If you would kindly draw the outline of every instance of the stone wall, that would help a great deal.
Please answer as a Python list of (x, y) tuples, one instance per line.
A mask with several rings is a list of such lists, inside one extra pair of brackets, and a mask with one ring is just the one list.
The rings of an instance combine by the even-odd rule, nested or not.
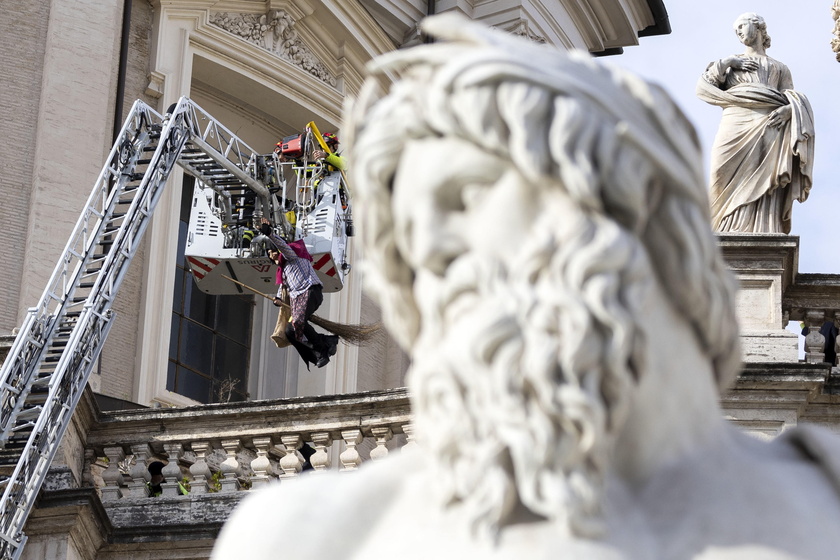
[(3, 47), (0, 51), (0, 65), (6, 78), (0, 92), (0, 163), (0, 193), (2, 200), (0, 207), (0, 239), (6, 255), (0, 278), (0, 334), (7, 334), (19, 325), (19, 299), (22, 282), (33, 280), (23, 276), (23, 253), (27, 236), (30, 193), (32, 188), (36, 135), (50, 7), (50, 2), (15, 2), (13, 10), (4, 10), (0, 22), (0, 35), (3, 39)]
[[(105, 395), (127, 400), (133, 399), (134, 377), (136, 373), (135, 360), (142, 291), (143, 274), (149, 242), (147, 237), (134, 257), (113, 306), (117, 316), (101, 356), (101, 379), (93, 379), (94, 386)], [(156, 99), (145, 93), (149, 80), (149, 64), (153, 9), (146, 0), (134, 0), (132, 4), (132, 9), (123, 111), (124, 119), (135, 100), (140, 99), (153, 107), (157, 106)], [(98, 367), (94, 372), (100, 372)]]
[[(357, 390), (364, 391), (379, 389), (387, 389), (406, 386), (405, 376), (409, 365), (409, 359), (383, 325), (381, 331), (371, 343), (360, 347), (358, 355), (358, 371)], [(381, 313), (375, 302), (366, 295), (362, 295), (362, 311), (361, 322), (367, 324), (382, 322)]]

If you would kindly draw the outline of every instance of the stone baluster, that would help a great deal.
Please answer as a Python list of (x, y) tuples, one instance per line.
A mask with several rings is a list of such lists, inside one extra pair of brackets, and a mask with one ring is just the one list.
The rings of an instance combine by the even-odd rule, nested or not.
[(332, 438), (328, 432), (316, 432), (311, 434), (312, 443), (315, 451), (310, 458), (310, 462), (315, 472), (323, 472), (327, 470), (330, 463), (330, 459), (328, 449), (332, 444)]
[(222, 440), (221, 445), (228, 457), (220, 464), (220, 470), (223, 475), (221, 482), (221, 492), (233, 492), (240, 489), (240, 484), (238, 478), (242, 472), (238, 461), (236, 455), (240, 447), (240, 443), (238, 439), (232, 440)]
[(287, 478), (296, 476), (301, 472), (303, 462), (297, 450), (301, 447), (303, 443), (299, 434), (281, 435), (281, 441), (284, 447), (285, 454), (280, 460), (279, 464), (284, 473), (280, 475), (280, 478)]
[(825, 336), (820, 333), (820, 329), (825, 321), (825, 317), (823, 311), (817, 310), (808, 310), (805, 315), (806, 323), (809, 329), (809, 331), (805, 338), (805, 359), (807, 363), (822, 363), (825, 359), (824, 346), (825, 348)]
[(363, 439), (363, 435), (361, 429), (353, 428), (355, 429), (342, 430), (341, 434), (347, 448), (340, 454), (339, 458), (342, 464), (341, 472), (349, 471), (357, 469), (362, 462), (361, 458), (356, 447)]
[(180, 495), (179, 484), (183, 477), (179, 463), (179, 461), (183, 453), (183, 445), (180, 443), (168, 443), (163, 445), (168, 457), (168, 462), (164, 467), (161, 473), (166, 481), (161, 484), (162, 492), (162, 496), (176, 496)]
[(102, 473), (102, 479), (106, 485), (101, 489), (102, 501), (111, 501), (120, 499), (122, 495), (121, 487), (124, 479), (122, 474), (119, 469), (119, 464), (125, 457), (125, 453), (122, 447), (105, 447), (103, 450), (104, 454), (108, 459), (108, 466)]
[(100, 486), (95, 479), (96, 477), (94, 471), (97, 467), (95, 466), (97, 458), (93, 449), (89, 448), (84, 448), (84, 454), (82, 476), (82, 487), (98, 487)]
[(389, 451), (386, 446), (386, 444), (393, 436), (392, 428), (385, 426), (387, 427), (374, 427), (371, 431), (376, 441), (376, 446), (370, 453), (371, 460), (379, 460), (387, 457)]
[(414, 436), (413, 424), (407, 423), (402, 426), (403, 432), (406, 437), (406, 442), (401, 450), (402, 452), (416, 448), (417, 445)]
[(149, 488), (147, 484), (150, 480), (151, 476), (148, 470), (147, 461), (152, 453), (148, 443), (131, 445), (131, 450), (134, 457), (134, 463), (129, 470), (128, 493), (128, 497), (135, 498), (149, 497)]
[(209, 490), (209, 482), (212, 475), (211, 471), (206, 461), (207, 452), (212, 451), (209, 442), (192, 442), (191, 447), (196, 457), (196, 461), (190, 467), (190, 472), (193, 477), (190, 494), (206, 494)]
[(268, 457), (269, 451), (273, 446), (273, 441), (271, 437), (259, 437), (253, 438), (253, 444), (256, 450), (257, 457), (251, 461), (251, 467), (255, 474), (251, 477), (251, 482), (252, 488), (257, 488), (268, 484), (272, 480), (269, 476), (270, 462)]
[[(831, 366), (836, 366), (840, 365), (840, 335), (835, 340), (835, 352), (836, 356), (835, 363)], [(834, 319), (835, 327), (840, 328), (840, 312), (835, 312), (835, 317)]]

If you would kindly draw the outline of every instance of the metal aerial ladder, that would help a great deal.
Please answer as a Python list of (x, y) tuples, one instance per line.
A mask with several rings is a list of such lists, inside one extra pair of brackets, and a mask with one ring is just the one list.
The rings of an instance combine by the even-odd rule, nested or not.
[(27, 540), (22, 530), (113, 322), (111, 306), (174, 165), (178, 163), (210, 187), (225, 192), (250, 189), (267, 207), (269, 194), (262, 182), (246, 171), (256, 156), (251, 149), (191, 101), (184, 97), (163, 116), (139, 100), (134, 105), (114, 145), (37, 307), (30, 308), (0, 371), (0, 468), (2, 496), (0, 503), (0, 559), (18, 559)]

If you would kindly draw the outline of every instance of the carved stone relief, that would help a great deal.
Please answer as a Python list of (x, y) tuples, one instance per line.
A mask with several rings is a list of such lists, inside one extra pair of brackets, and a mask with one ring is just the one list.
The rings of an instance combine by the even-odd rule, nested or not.
[[(544, 44), (547, 42), (545, 38), (531, 31), (527, 20), (520, 19), (506, 26), (494, 26), (493, 28), (508, 32), (513, 35), (519, 36), (539, 44)], [(419, 21), (405, 36), (401, 47), (405, 48), (418, 45), (423, 42), (423, 35), (420, 29)]]
[(546, 43), (546, 39), (542, 36), (538, 35), (531, 31), (527, 20), (520, 20), (503, 29), (512, 34), (528, 39), (533, 42), (542, 44)]
[(298, 36), (293, 18), (283, 10), (272, 10), (265, 14), (243, 14), (223, 12), (210, 14), (210, 23), (266, 50), (304, 70), (332, 87), (336, 86), (337, 80), (317, 58)]

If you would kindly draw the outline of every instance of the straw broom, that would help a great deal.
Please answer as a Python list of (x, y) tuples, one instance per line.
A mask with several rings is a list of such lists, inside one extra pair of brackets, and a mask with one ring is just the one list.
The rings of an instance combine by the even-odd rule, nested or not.
[[(315, 315), (309, 317), (310, 322), (338, 336), (343, 341), (349, 344), (359, 345), (370, 341), (373, 337), (381, 328), (381, 324), (377, 323), (370, 325), (356, 325), (334, 322)], [(241, 282), (221, 273), (222, 277), (256, 294), (274, 302), (274, 297), (265, 294)], [(280, 305), (288, 309), (291, 309), (289, 305), (281, 301)]]

